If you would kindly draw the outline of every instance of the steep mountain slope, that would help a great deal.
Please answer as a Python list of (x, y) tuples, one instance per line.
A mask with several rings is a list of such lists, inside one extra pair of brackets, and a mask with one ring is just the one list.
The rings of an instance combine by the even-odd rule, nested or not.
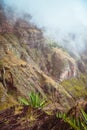
[[(2, 9), (0, 11), (0, 105), (3, 107), (0, 107), (1, 110), (8, 107), (14, 105), (12, 104), (17, 104), (18, 98), (23, 96), (27, 98), (28, 94), (33, 91), (37, 92), (41, 94), (41, 96), (46, 98), (48, 103), (48, 106), (51, 106), (51, 109), (54, 109), (51, 104), (54, 104), (57, 109), (61, 109), (68, 108), (75, 103), (75, 100), (82, 98), (87, 96), (86, 92), (86, 88), (87, 80), (86, 82), (86, 77), (84, 74), (80, 79), (80, 72), (77, 66), (76, 60), (72, 58), (67, 52), (60, 48), (56, 47), (50, 47), (46, 39), (43, 35), (43, 32), (35, 26), (21, 18), (12, 23), (12, 21), (8, 20), (4, 13)], [(81, 84), (78, 83), (80, 80)], [(79, 90), (79, 95), (77, 94), (78, 92)]]

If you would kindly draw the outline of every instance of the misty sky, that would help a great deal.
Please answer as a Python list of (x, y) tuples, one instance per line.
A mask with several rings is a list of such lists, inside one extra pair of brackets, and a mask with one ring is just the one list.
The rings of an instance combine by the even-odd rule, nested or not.
[(35, 22), (41, 26), (43, 26), (51, 28), (61, 28), (67, 30), (71, 29), (76, 28), (79, 26), (87, 26), (87, 4), (86, 0), (4, 0), (6, 4), (13, 6), (17, 8), (18, 8), (18, 10), (26, 12), (31, 14), (33, 18), (34, 22)]
[[(27, 13), (31, 14), (32, 18), (32, 20), (35, 24), (40, 26), (41, 27), (45, 27), (46, 32), (52, 37), (58, 40), (60, 44), (63, 44), (64, 46), (69, 48), (70, 50), (82, 51), (84, 48), (85, 43), (84, 42), (84, 38), (87, 37), (87, 17), (87, 0), (3, 0), (6, 4), (10, 6), (17, 11), (18, 11), (22, 14), (23, 13)], [(68, 33), (74, 33), (72, 32), (77, 33), (81, 35), (78, 35), (76, 41), (69, 42), (68, 47), (66, 42), (61, 42), (61, 39), (64, 39), (63, 36), (66, 38)], [(70, 41), (72, 40), (68, 37), (68, 38)], [(18, 17), (18, 12), (17, 15)]]

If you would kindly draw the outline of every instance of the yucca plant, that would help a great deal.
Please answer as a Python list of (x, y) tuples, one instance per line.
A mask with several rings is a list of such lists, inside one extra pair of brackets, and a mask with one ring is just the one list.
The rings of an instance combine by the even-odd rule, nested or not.
[(57, 113), (56, 117), (57, 115), (57, 118), (63, 119), (63, 121), (67, 123), (72, 127), (70, 128), (74, 128), (75, 130), (79, 130), (81, 129), (77, 129), (76, 122), (76, 120), (74, 118), (68, 117), (67, 116), (65, 113)]
[(57, 113), (57, 118), (61, 118), (62, 119), (70, 125), (72, 129), (73, 128), (75, 130), (87, 130), (87, 115), (82, 109), (81, 111), (81, 117), (77, 119), (73, 117), (66, 117), (68, 116), (64, 113)]
[(69, 117), (71, 118), (68, 117), (63, 120), (68, 123), (71, 127), (72, 128), (75, 130), (82, 130), (81, 127), (81, 122), (78, 122), (80, 121), (73, 118)]
[(39, 94), (34, 92), (30, 92), (32, 93), (28, 94), (29, 98), (29, 100), (25, 98), (19, 98), (19, 102), (24, 105), (30, 105), (35, 108), (40, 108), (44, 107), (44, 106), (46, 102), (46, 100), (42, 98), (42, 100)]
[(87, 115), (81, 108), (82, 119), (81, 124), (83, 128), (83, 130), (87, 130)]
[(29, 98), (30, 100), (29, 101), (30, 105), (36, 108), (40, 107), (41, 108), (45, 105), (46, 101), (46, 100), (42, 98), (42, 100), (40, 96), (40, 95), (33, 92), (29, 94)]

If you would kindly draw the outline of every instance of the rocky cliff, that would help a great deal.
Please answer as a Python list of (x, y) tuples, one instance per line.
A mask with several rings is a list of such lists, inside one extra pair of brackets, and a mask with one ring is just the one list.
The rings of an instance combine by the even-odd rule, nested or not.
[[(1, 7), (0, 14), (0, 104), (0, 108), (1, 110), (18, 103), (18, 98), (21, 97), (19, 96), (28, 98), (27, 97), (28, 94), (33, 91), (36, 92), (40, 93), (41, 96), (46, 98), (48, 103), (48, 106), (44, 109), (55, 109), (55, 107), (58, 109), (66, 109), (70, 107), (75, 101), (76, 100), (82, 98), (86, 98), (87, 94), (86, 95), (87, 83), (86, 78), (87, 76), (80, 70), (82, 69), (83, 71), (83, 67), (80, 67), (82, 63), (78, 65), (77, 60), (72, 57), (63, 49), (58, 47), (50, 46), (47, 39), (44, 36), (42, 30), (36, 27), (36, 26), (29, 22), (21, 18), (15, 20), (15, 22), (7, 18)], [(53, 106), (51, 105), (54, 104)]]

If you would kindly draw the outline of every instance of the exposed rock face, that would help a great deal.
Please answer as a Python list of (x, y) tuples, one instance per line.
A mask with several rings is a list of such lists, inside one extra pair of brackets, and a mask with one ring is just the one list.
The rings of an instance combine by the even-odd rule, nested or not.
[(60, 81), (61, 79), (61, 81), (65, 79), (70, 79), (68, 78), (75, 77), (77, 74), (77, 68), (75, 60), (71, 57), (65, 52), (61, 51), (63, 50), (58, 49), (54, 49), (55, 52), (52, 57), (52, 63), (50, 64), (53, 64), (53, 69), (52, 67), (53, 71), (54, 78), (55, 76), (58, 80), (58, 77)]
[[(0, 77), (0, 82), (3, 87), (7, 91), (8, 95), (14, 96), (14, 100), (17, 100), (19, 96), (23, 96), (27, 97), (28, 93), (32, 92), (30, 91), (35, 91), (41, 94), (41, 96), (46, 97), (50, 102), (51, 100), (51, 105), (54, 101), (57, 103), (62, 107), (68, 108), (69, 107), (75, 102), (74, 98), (75, 96), (70, 94), (70, 92), (66, 90), (64, 86), (60, 85), (58, 81), (62, 81), (66, 79), (70, 79), (77, 76), (78, 70), (78, 68), (75, 59), (74, 59), (66, 52), (62, 49), (57, 47), (53, 47), (51, 48), (44, 37), (42, 31), (30, 23), (22, 19), (18, 19), (12, 25), (12, 21), (9, 21), (5, 16), (3, 11), (1, 11), (0, 14), (1, 23), (0, 24), (0, 62), (1, 66), (0, 73), (2, 72), (2, 67), (6, 68), (5, 69), (5, 73), (4, 71), (3, 76), (4, 80), (3, 81), (1, 74)], [(81, 89), (85, 91), (86, 89), (87, 88), (82, 86)], [(2, 96), (1, 98), (0, 100), (2, 100)]]
[[(17, 20), (13, 27), (10, 21), (6, 20), (6, 18), (4, 15), (5, 18), (3, 18), (3, 12), (1, 16), (2, 16), (1, 30), (0, 33), (4, 35), (5, 33), (6, 39), (7, 41), (9, 37), (12, 41), (11, 36), (14, 38), (14, 36), (16, 36), (16, 39), (13, 40), (15, 40), (19, 40), (17, 41), (19, 45), (17, 45), (16, 50), (20, 48), (17, 47), (20, 47), (24, 49), (22, 50), (26, 52), (20, 52), (20, 50), (18, 50), (19, 52), (20, 58), (27, 61), (30, 59), (29, 56), (37, 63), (41, 70), (43, 70), (46, 74), (50, 75), (49, 74), (58, 80), (63, 79), (61, 80), (66, 79), (75, 76), (76, 76), (76, 72), (77, 70), (75, 60), (68, 55), (68, 54), (64, 52), (60, 49), (56, 48), (52, 49), (47, 45), (47, 42), (43, 36), (43, 34), (41, 30), (25, 21), (21, 19)], [(12, 46), (13, 48), (12, 43), (8, 46)], [(8, 34), (9, 36), (6, 36)], [(12, 34), (13, 34), (15, 35), (13, 36)], [(10, 48), (8, 47), (7, 47), (5, 48)]]
[(81, 53), (81, 58), (78, 62), (78, 66), (79, 70), (83, 73), (87, 73), (87, 65), (86, 67), (87, 61), (87, 49), (86, 51), (87, 46), (86, 44), (84, 51)]

